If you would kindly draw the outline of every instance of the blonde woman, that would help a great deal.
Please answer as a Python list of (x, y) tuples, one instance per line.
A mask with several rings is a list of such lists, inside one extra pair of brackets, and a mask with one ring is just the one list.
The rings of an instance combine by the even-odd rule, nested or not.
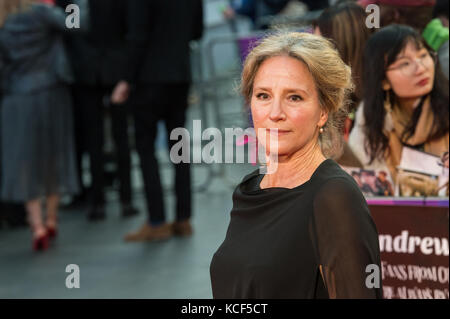
[[(49, 239), (57, 235), (57, 226), (59, 199), (62, 194), (76, 194), (79, 188), (76, 171), (70, 94), (65, 84), (72, 81), (60, 33), (69, 30), (65, 24), (66, 16), (62, 10), (47, 4), (26, 0), (1, 0), (0, 5), (0, 46), (4, 48), (6, 58), (1, 80), (2, 92), (0, 135), (2, 139), (2, 147), (0, 196), (3, 201), (25, 203), (33, 236), (33, 250), (46, 250), (49, 245)], [(46, 204), (47, 214), (44, 222), (42, 212), (43, 198)]]
[[(381, 298), (380, 257), (377, 231), (364, 198), (353, 178), (343, 171), (332, 158), (339, 156), (342, 146), (341, 126), (340, 122), (345, 115), (343, 111), (352, 88), (351, 70), (341, 59), (331, 43), (323, 37), (300, 33), (284, 33), (268, 37), (252, 50), (245, 62), (242, 77), (242, 92), (250, 106), (256, 131), (263, 129), (278, 129), (278, 149), (272, 149), (260, 141), (261, 146), (270, 154), (277, 157), (277, 168), (273, 174), (259, 174), (258, 170), (245, 177), (234, 191), (231, 219), (225, 240), (214, 255), (210, 268), (213, 296), (219, 298)], [(366, 285), (367, 270), (377, 268), (379, 272), (370, 285)]]

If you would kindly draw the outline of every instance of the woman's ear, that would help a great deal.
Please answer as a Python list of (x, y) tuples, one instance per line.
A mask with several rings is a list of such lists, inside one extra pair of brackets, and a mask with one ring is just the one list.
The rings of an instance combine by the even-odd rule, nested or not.
[(385, 79), (382, 82), (382, 87), (384, 91), (387, 91), (391, 89), (391, 86), (389, 82)]
[(328, 112), (324, 110), (322, 110), (321, 113), (320, 118), (318, 124), (319, 127), (323, 127), (326, 123), (328, 119)]

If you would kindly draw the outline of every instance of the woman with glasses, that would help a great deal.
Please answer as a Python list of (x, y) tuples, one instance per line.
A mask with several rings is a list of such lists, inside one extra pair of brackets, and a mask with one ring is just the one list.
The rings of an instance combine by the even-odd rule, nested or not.
[(410, 27), (401, 25), (391, 25), (375, 33), (367, 42), (364, 55), (363, 90), (363, 104), (358, 109), (356, 116), (356, 124), (349, 137), (349, 144), (355, 154), (367, 169), (388, 169), (395, 183), (397, 175), (396, 168), (400, 163), (403, 146), (411, 147), (429, 153), (440, 156), (449, 149), (449, 112), (448, 81), (444, 76), (438, 64), (435, 53), (428, 47), (418, 33)]

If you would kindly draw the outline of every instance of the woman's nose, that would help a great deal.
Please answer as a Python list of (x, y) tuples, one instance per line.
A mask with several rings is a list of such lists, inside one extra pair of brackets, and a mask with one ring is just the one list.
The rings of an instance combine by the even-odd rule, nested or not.
[(278, 98), (274, 98), (271, 106), (270, 115), (270, 119), (273, 121), (277, 121), (285, 119), (286, 115), (285, 115), (281, 101), (282, 100)]
[(419, 74), (420, 74), (427, 70), (427, 69), (426, 65), (425, 65), (423, 60), (419, 59), (417, 59), (415, 60), (416, 66), (416, 72), (414, 73)]

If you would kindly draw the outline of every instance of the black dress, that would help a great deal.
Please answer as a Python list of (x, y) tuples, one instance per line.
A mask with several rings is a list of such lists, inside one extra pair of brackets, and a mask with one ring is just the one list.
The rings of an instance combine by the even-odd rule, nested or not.
[[(309, 181), (292, 189), (278, 187), (262, 189), (258, 186), (265, 175), (259, 174), (258, 170), (246, 176), (234, 192), (230, 223), (225, 240), (214, 255), (210, 268), (213, 298), (256, 298), (261, 299), (284, 298), (382, 298), (380, 255), (377, 229), (372, 219), (366, 202), (360, 190), (350, 175), (343, 171), (335, 161), (327, 158), (316, 170)], [(367, 288), (366, 279), (373, 285), (373, 275), (377, 273), (372, 268), (366, 269), (369, 264), (378, 265), (379, 283), (375, 288)]]

